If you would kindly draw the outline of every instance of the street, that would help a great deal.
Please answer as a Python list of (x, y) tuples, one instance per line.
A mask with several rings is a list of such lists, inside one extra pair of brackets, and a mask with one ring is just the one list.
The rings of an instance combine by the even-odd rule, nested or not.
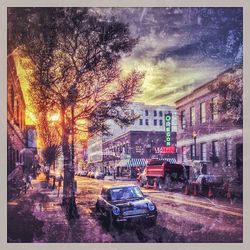
[(151, 200), (156, 204), (158, 211), (157, 225), (152, 227), (142, 222), (138, 223), (126, 224), (122, 227), (114, 227), (108, 230), (103, 224), (95, 210), (95, 205), (97, 198), (101, 191), (101, 187), (105, 184), (115, 185), (120, 184), (136, 183), (137, 182), (125, 181), (98, 180), (85, 177), (75, 177), (77, 181), (77, 185), (76, 202), (80, 218), (74, 221), (68, 221), (65, 215), (65, 211), (61, 205), (62, 197), (62, 189), (58, 198), (56, 189), (44, 188), (39, 179), (32, 181), (34, 189), (30, 189), (19, 197), (8, 202), (8, 242), (68, 242), (111, 243), (109, 242), (122, 243), (159, 242), (182, 243), (187, 242), (191, 243), (198, 242), (243, 242), (243, 214), (242, 203), (236, 202), (231, 202), (227, 200), (210, 199), (203, 197), (196, 197), (180, 193), (168, 192), (142, 188), (143, 193), (148, 195)]
[[(104, 230), (104, 234), (109, 236), (110, 242), (241, 242), (243, 238), (243, 214), (242, 205), (238, 204), (232, 204), (228, 201), (221, 201), (205, 198), (184, 195), (179, 193), (163, 192), (142, 188), (143, 193), (148, 194), (150, 198), (156, 203), (158, 210), (157, 226), (149, 228), (143, 225), (136, 225), (128, 226), (122, 229), (116, 228), (108, 232), (103, 228), (99, 231), (98, 227), (102, 227), (101, 223), (94, 211), (95, 204), (97, 197), (100, 192), (102, 186), (113, 181), (107, 181), (92, 179), (84, 177), (76, 177), (78, 186), (77, 204), (80, 214), (88, 219), (90, 225), (93, 226), (93, 230), (97, 230), (100, 232)], [(113, 185), (122, 183), (117, 181)]]

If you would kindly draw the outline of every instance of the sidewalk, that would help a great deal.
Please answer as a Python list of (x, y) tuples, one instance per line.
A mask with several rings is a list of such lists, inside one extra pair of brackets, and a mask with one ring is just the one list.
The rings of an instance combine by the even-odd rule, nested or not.
[(61, 207), (62, 191), (60, 189), (60, 194), (57, 198), (57, 189), (53, 190), (46, 188), (42, 188), (42, 181), (33, 180), (33, 189), (28, 189), (27, 193), (16, 199), (8, 202), (8, 242), (17, 242), (56, 243), (88, 242), (110, 242), (111, 240), (108, 235), (100, 239), (95, 237), (91, 239), (94, 227), (98, 234), (101, 229), (96, 225), (89, 225), (89, 219), (80, 213), (80, 219), (74, 222), (69, 222), (66, 218), (63, 208)]

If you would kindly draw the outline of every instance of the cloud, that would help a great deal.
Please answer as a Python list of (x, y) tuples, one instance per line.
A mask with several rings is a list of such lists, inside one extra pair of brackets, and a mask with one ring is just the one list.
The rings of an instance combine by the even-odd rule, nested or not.
[(173, 105), (176, 100), (187, 94), (197, 87), (215, 78), (220, 73), (235, 63), (242, 62), (242, 8), (117, 8), (112, 8), (109, 14), (115, 14), (118, 19), (129, 24), (133, 36), (140, 37), (139, 42), (128, 57), (124, 57), (121, 61), (121, 67), (125, 73), (132, 70), (145, 71), (145, 78), (142, 87), (142, 93), (135, 98), (135, 101), (143, 101), (149, 104), (166, 104)]

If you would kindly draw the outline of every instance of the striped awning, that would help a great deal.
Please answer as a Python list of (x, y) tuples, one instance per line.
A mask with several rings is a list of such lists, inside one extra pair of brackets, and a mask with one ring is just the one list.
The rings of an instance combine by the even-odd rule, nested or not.
[(134, 158), (130, 159), (130, 160), (128, 164), (129, 167), (133, 167), (137, 166), (139, 167), (142, 166), (140, 167), (146, 166), (146, 159), (142, 158)]
[(176, 163), (176, 159), (174, 158), (164, 158), (161, 160), (168, 161), (168, 162), (173, 164)]
[[(133, 158), (129, 159), (124, 159), (119, 162), (118, 162), (117, 166), (124, 167), (145, 167), (147, 163), (147, 159), (143, 158)], [(163, 158), (165, 159), (161, 159), (161, 160), (167, 161), (171, 163), (176, 163), (176, 159), (174, 158)]]

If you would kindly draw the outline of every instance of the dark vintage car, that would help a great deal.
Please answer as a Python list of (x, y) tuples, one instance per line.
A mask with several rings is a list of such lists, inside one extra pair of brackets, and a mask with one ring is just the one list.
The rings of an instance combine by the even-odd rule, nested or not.
[(154, 203), (150, 200), (143, 194), (138, 186), (134, 185), (128, 185), (124, 186), (104, 186), (97, 200), (96, 205), (96, 211), (101, 214), (101, 215), (109, 228), (113, 223), (131, 221), (138, 220), (142, 220), (147, 223), (151, 225), (155, 225), (157, 217), (157, 209)]

